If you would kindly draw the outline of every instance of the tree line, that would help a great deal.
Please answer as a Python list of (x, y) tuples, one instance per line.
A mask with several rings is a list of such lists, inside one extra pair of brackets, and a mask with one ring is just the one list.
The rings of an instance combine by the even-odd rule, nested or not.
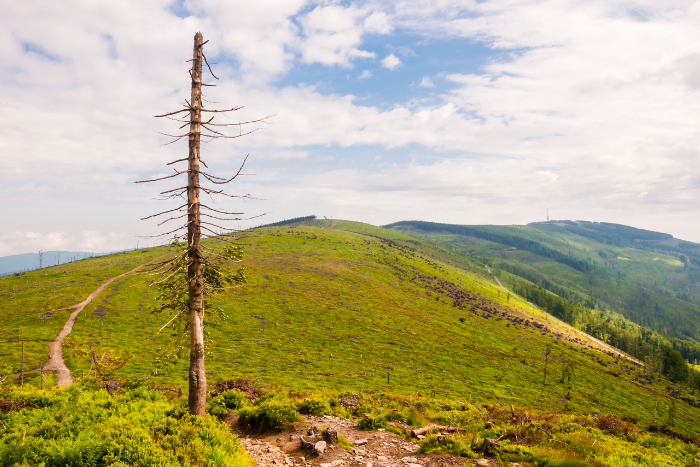
[(609, 312), (587, 308), (558, 296), (536, 285), (521, 281), (516, 281), (513, 287), (514, 292), (560, 319), (596, 338), (607, 343), (632, 356), (643, 361), (672, 381), (691, 385), (700, 391), (700, 374), (692, 369), (687, 361), (696, 361), (700, 356), (700, 345), (692, 342), (673, 338), (669, 339), (650, 329), (632, 323)]

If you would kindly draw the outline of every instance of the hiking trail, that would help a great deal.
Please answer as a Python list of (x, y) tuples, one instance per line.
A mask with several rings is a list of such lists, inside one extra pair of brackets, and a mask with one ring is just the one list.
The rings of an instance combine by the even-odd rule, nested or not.
[(88, 295), (86, 299), (77, 304), (49, 311), (57, 311), (71, 309), (76, 309), (70, 315), (63, 328), (55, 339), (49, 343), (49, 361), (43, 365), (43, 371), (55, 371), (58, 387), (70, 385), (74, 379), (70, 371), (65, 364), (63, 357), (62, 347), (62, 343), (64, 339), (72, 330), (75, 320), (81, 311), (98, 295), (108, 287), (111, 283), (120, 278), (137, 271), (146, 265), (166, 255), (162, 255), (144, 263), (126, 272), (108, 279)]

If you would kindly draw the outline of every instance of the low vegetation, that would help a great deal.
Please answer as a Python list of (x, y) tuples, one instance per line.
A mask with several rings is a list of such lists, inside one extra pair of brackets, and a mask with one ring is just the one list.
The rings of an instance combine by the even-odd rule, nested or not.
[(140, 387), (112, 396), (105, 391), (86, 388), (77, 383), (68, 388), (39, 390), (27, 387), (5, 386), (0, 389), (1, 429), (0, 442), (0, 466), (40, 465), (47, 466), (171, 466), (192, 465), (253, 467), (253, 460), (240, 448), (237, 438), (215, 417), (198, 417), (187, 414), (186, 400), (171, 402), (157, 392)]
[(245, 406), (240, 409), (238, 422), (242, 427), (260, 432), (271, 430), (278, 430), (282, 429), (288, 425), (301, 420), (297, 407), (293, 402), (272, 392), (258, 398), (252, 406)]
[[(300, 411), (308, 411), (310, 400), (327, 402), (331, 414), (355, 419), (361, 429), (390, 431), (410, 439), (412, 428), (434, 424), (451, 427), (450, 433), (441, 435), (439, 427), (428, 431), (419, 445), (418, 453), (443, 453), (473, 459), (488, 457), (503, 462), (523, 462), (538, 466), (621, 466), (696, 465), (700, 460), (700, 437), (686, 437), (675, 432), (668, 414), (653, 429), (644, 429), (630, 419), (624, 420), (612, 414), (545, 412), (526, 407), (480, 404), (451, 399), (384, 393), (309, 393), (270, 391), (251, 401), (242, 393), (231, 389), (210, 400), (210, 412), (222, 407), (219, 419), (230, 412), (238, 412), (238, 425), (253, 432), (278, 431), (301, 420)], [(159, 393), (142, 387), (120, 389), (115, 396), (77, 384), (67, 389), (39, 390), (5, 386), (0, 393), (1, 421), (6, 428), (0, 442), (0, 465), (119, 465), (214, 465), (252, 466), (251, 459), (241, 450), (227, 426), (211, 415), (203, 418), (188, 415), (185, 398), (169, 401)], [(351, 443), (340, 436), (338, 444), (351, 451)]]

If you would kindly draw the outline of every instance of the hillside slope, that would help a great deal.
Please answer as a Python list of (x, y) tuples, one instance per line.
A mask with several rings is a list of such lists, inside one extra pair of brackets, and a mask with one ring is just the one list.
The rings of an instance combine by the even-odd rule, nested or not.
[[(238, 376), (253, 377), (259, 384), (294, 389), (385, 391), (409, 395), (417, 393), (488, 403), (513, 404), (547, 410), (573, 410), (579, 412), (614, 412), (646, 424), (676, 401), (678, 410), (678, 429), (688, 433), (700, 432), (700, 402), (685, 386), (673, 384), (627, 361), (604, 352), (595, 343), (581, 338), (552, 321), (548, 315), (507, 294), (491, 280), (479, 264), (394, 231), (348, 222), (313, 221), (307, 226), (270, 228), (251, 231), (243, 242), (248, 285), (220, 298), (229, 319), (214, 327), (209, 323), (210, 338), (206, 363), (210, 383)], [(137, 378), (155, 386), (187, 389), (187, 354), (181, 354), (179, 360), (164, 362), (157, 357), (173, 343), (166, 330), (157, 332), (170, 318), (147, 312), (157, 296), (149, 276), (130, 275), (112, 284), (77, 317), (71, 336), (99, 352), (108, 349), (129, 351), (134, 357), (113, 378)], [(33, 335), (41, 325), (35, 314), (42, 300), (31, 300), (31, 291), (15, 289), (14, 294), (4, 294), (0, 316), (3, 331), (0, 352), (11, 373), (19, 370), (20, 350), (16, 337)], [(139, 259), (155, 257), (163, 252), (152, 250), (65, 265), (66, 275), (87, 273), (77, 268), (91, 266), (88, 278), (126, 271)], [(91, 371), (90, 359), (65, 353), (67, 364), (76, 377)], [(0, 288), (7, 291), (24, 281), (30, 284), (40, 278), (29, 274), (0, 278)], [(25, 360), (40, 361), (44, 353), (40, 340), (25, 349)], [(73, 300), (82, 299), (84, 284), (74, 285)], [(546, 347), (553, 349), (548, 359), (548, 376), (543, 386)], [(573, 376), (565, 383), (564, 373), (573, 369)], [(39, 384), (35, 375), (27, 384)]]
[[(700, 295), (700, 268), (695, 253), (695, 244), (674, 239), (669, 235), (610, 224), (602, 227), (612, 232), (602, 233), (597, 230), (601, 224), (582, 222), (556, 222), (532, 224), (528, 226), (464, 226), (408, 221), (388, 226), (462, 256), (476, 259), (508, 273), (503, 279), (520, 278), (544, 288), (568, 300), (589, 308), (607, 309), (619, 313), (627, 319), (669, 338), (687, 341), (687, 345), (678, 344), (679, 349), (690, 362), (700, 357), (700, 306), (697, 302)], [(620, 230), (626, 235), (614, 234)]]

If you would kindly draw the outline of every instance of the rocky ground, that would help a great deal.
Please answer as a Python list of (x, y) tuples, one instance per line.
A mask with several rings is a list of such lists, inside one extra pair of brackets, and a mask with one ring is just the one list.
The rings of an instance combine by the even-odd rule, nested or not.
[[(372, 432), (359, 430), (354, 421), (342, 418), (327, 416), (322, 417), (304, 416), (304, 421), (293, 425), (284, 431), (259, 435), (243, 431), (235, 425), (235, 418), (227, 420), (241, 440), (241, 445), (256, 461), (258, 467), (339, 467), (361, 466), (366, 467), (440, 467), (463, 466), (466, 459), (452, 456), (433, 454), (417, 454), (418, 442), (411, 442), (391, 432), (381, 431)], [(336, 444), (329, 444), (322, 455), (314, 454), (313, 449), (302, 447), (300, 436), (307, 437), (310, 428), (315, 428), (317, 432), (330, 427), (354, 445), (351, 452)], [(485, 458), (474, 461), (468, 461), (481, 466), (495, 465)]]

